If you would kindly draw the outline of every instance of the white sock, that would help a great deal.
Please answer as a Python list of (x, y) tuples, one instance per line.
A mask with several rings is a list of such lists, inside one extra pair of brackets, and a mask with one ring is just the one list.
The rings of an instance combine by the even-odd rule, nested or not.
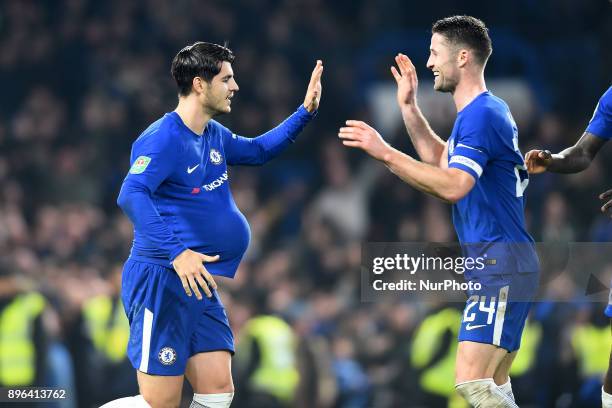
[(123, 398), (114, 400), (107, 403), (99, 408), (151, 408), (150, 406), (144, 399), (140, 394), (136, 396)]
[(455, 385), (457, 392), (470, 404), (476, 408), (518, 408), (515, 402), (510, 399), (505, 393), (501, 391), (491, 377), (486, 379), (482, 379), (463, 382)]
[(233, 399), (234, 393), (219, 393), (217, 394), (194, 394), (193, 401), (190, 408), (229, 408)]
[(612, 395), (605, 392), (602, 386), (602, 408), (612, 408)]
[(508, 378), (507, 382), (503, 384), (498, 386), (499, 391), (500, 390), (506, 395), (514, 401), (515, 401), (515, 398), (513, 394), (510, 378), (508, 376)]

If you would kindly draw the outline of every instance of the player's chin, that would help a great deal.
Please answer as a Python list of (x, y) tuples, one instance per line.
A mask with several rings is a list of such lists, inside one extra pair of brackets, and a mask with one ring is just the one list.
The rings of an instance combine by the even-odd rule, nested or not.
[(221, 106), (218, 108), (217, 109), (218, 114), (226, 114), (231, 112), (231, 105), (229, 104), (223, 104), (225, 105)]
[(443, 83), (443, 81), (439, 81), (439, 82), (434, 83), (434, 90), (440, 92), (450, 92), (450, 93), (454, 92), (454, 87), (447, 84)]
[(439, 91), (443, 92), (443, 83), (442, 79), (438, 76), (436, 78), (435, 76), (433, 87), (435, 91)]

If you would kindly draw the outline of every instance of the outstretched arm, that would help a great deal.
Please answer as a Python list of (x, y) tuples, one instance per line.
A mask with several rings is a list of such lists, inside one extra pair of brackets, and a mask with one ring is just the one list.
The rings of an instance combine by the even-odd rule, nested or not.
[(558, 173), (576, 173), (584, 170), (589, 167), (591, 162), (597, 153), (605, 143), (606, 140), (598, 137), (586, 131), (577, 142), (572, 146), (556, 154), (546, 150), (532, 150), (527, 153), (525, 157), (528, 172), (532, 174), (536, 174), (548, 171)]
[(384, 158), (384, 162), (390, 170), (404, 181), (414, 187), (424, 192), (450, 203), (455, 203), (464, 197), (473, 187), (475, 183), (474, 178), (463, 170), (452, 168), (442, 168), (419, 162), (406, 154), (394, 149)]
[(349, 120), (346, 127), (340, 128), (339, 135), (345, 146), (360, 148), (374, 158), (382, 162), (395, 174), (407, 183), (423, 192), (427, 193), (447, 202), (455, 203), (465, 196), (475, 186), (475, 179), (465, 171), (455, 168), (443, 168), (418, 161), (388, 145), (377, 131), (364, 122)]
[(418, 107), (416, 95), (417, 95), (418, 80), (414, 66), (408, 57), (402, 54), (398, 54), (395, 58), (399, 70), (394, 66), (390, 67), (397, 84), (397, 101), (400, 108), (406, 129), (419, 156), (423, 162), (435, 166), (440, 166), (442, 162), (441, 160), (446, 143), (438, 136), (434, 132)]
[(319, 105), (322, 91), (321, 78), (323, 70), (322, 61), (318, 60), (312, 73), (303, 104), (297, 110), (278, 126), (259, 136), (252, 138), (248, 138), (236, 135), (227, 130), (224, 146), (228, 164), (233, 165), (260, 165), (265, 163), (278, 155), (288, 146), (293, 143), (299, 134), (315, 115)]

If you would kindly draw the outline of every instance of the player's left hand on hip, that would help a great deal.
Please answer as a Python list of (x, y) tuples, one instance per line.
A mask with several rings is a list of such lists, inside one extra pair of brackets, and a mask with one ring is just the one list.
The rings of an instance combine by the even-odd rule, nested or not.
[[(604, 213), (608, 212), (609, 209), (612, 208), (612, 189), (611, 189), (599, 195), (600, 200), (607, 200), (607, 202), (601, 207), (601, 211)], [(612, 217), (612, 212), (609, 213), (610, 217)]]
[(391, 149), (390, 145), (386, 143), (380, 134), (373, 128), (363, 121), (347, 120), (346, 123), (347, 126), (339, 129), (338, 137), (342, 139), (343, 146), (360, 148), (377, 160), (385, 161), (385, 157), (390, 153)]
[(313, 70), (304, 101), (303, 105), (306, 110), (311, 113), (318, 109), (321, 97), (322, 91), (321, 78), (323, 70), (322, 60), (317, 60), (316, 66)]

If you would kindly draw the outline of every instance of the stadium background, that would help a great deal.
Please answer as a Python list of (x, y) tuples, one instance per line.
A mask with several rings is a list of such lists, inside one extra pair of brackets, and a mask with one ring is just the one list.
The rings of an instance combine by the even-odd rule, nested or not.
[[(399, 50), (414, 59), (421, 83), (418, 95), (436, 130), (446, 138), (455, 117), (449, 95), (433, 95), (430, 72), (425, 69), (432, 21), (450, 14), (471, 14), (484, 20), (490, 29), (495, 49), (487, 71), (489, 88), (508, 100), (518, 122), (522, 152), (537, 146), (555, 151), (574, 142), (584, 129), (599, 97), (609, 85), (612, 68), (612, 5), (604, 0), (439, 1), (435, 2), (294, 0), (284, 1), (111, 0), (102, 2), (80, 0), (48, 1), (4, 0), (0, 8), (0, 312), (25, 289), (44, 295), (44, 311), (32, 314), (36, 364), (31, 383), (69, 388), (74, 398), (59, 406), (88, 408), (119, 395), (135, 394), (133, 371), (122, 358), (123, 327), (104, 301), (117, 295), (120, 270), (131, 244), (131, 225), (115, 204), (118, 188), (129, 166), (130, 144), (149, 123), (176, 106), (176, 93), (169, 71), (171, 59), (182, 46), (200, 40), (228, 43), (238, 56), (233, 67), (240, 87), (231, 115), (218, 119), (239, 134), (255, 136), (275, 125), (301, 103), (315, 59), (324, 60), (323, 97), (319, 115), (286, 153), (263, 168), (232, 168), (231, 177), (235, 200), (252, 225), (252, 243), (235, 281), (222, 281), (222, 295), (234, 330), (245, 351), (245, 325), (259, 315), (278, 315), (290, 324), (298, 346), (294, 352), (301, 381), (297, 387), (253, 381), (257, 368), (245, 353), (235, 356), (237, 396), (233, 407), (274, 406), (269, 396), (293, 395), (292, 407), (413, 407), (462, 406), (446, 394), (452, 381), (447, 358), (452, 354), (454, 309), (443, 304), (426, 306), (404, 302), (359, 302), (360, 244), (366, 241), (454, 241), (448, 206), (414, 191), (363, 154), (342, 148), (335, 135), (345, 118), (367, 119), (402, 150), (414, 153), (394, 108), (394, 85), (388, 68)], [(597, 406), (600, 378), (607, 364), (610, 336), (602, 305), (575, 305), (572, 287), (563, 287), (564, 302), (538, 305), (533, 311), (528, 351), (512, 382), (520, 406)], [(612, 225), (599, 211), (598, 193), (612, 187), (610, 151), (607, 147), (586, 172), (572, 176), (541, 175), (533, 178), (527, 191), (529, 230), (540, 241), (610, 241)], [(0, 348), (0, 384), (10, 384), (10, 351)], [(431, 381), (431, 368), (440, 370)]]

